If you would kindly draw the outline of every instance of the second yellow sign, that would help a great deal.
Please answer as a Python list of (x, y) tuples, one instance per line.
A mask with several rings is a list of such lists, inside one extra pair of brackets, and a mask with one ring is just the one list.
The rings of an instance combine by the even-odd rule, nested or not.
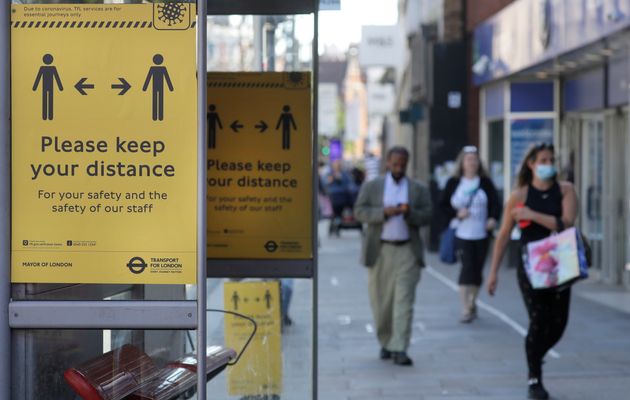
[(208, 150), (207, 171), (208, 235), (207, 248), (208, 258), (223, 259), (308, 259), (312, 257), (312, 168), (311, 73), (208, 73), (208, 101), (207, 120)]

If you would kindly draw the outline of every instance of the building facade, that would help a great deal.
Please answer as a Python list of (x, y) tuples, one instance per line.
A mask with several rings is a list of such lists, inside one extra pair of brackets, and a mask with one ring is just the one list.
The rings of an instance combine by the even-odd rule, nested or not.
[(552, 142), (556, 145), (557, 163), (562, 177), (575, 183), (580, 201), (578, 224), (592, 243), (594, 254), (594, 276), (604, 282), (630, 288), (630, 179), (629, 170), (630, 132), (628, 126), (629, 81), (630, 1), (624, 0), (591, 1), (555, 0), (517, 0), (474, 27), (470, 67), (473, 83), (479, 90), (479, 106), (478, 115), (481, 151), (495, 182), (506, 194), (513, 185), (515, 171), (530, 144), (543, 141)]

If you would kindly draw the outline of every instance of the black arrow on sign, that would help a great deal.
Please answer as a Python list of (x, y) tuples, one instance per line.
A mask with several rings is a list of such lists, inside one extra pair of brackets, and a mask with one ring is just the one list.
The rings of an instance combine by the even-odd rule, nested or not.
[(235, 120), (230, 126), (232, 130), (236, 133), (238, 133), (238, 129), (245, 127), (243, 125), (238, 123), (238, 120)]
[(86, 84), (85, 81), (89, 78), (81, 78), (74, 86), (77, 91), (82, 95), (87, 95), (87, 92), (84, 91), (84, 89), (94, 89), (94, 84)]
[(255, 128), (259, 129), (261, 134), (262, 133), (268, 128), (268, 127), (266, 123), (262, 120), (260, 120), (260, 123), (256, 125), (255, 124)]
[(118, 84), (112, 84), (111, 87), (113, 89), (121, 89), (121, 91), (117, 94), (120, 95), (124, 95), (131, 87), (131, 85), (123, 78), (119, 77), (118, 80), (122, 83)]

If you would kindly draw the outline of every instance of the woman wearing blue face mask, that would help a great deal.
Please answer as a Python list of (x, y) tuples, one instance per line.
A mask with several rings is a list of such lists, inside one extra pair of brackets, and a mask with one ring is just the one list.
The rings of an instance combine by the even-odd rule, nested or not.
[[(491, 269), (487, 282), (488, 293), (494, 295), (498, 282), (497, 273), (514, 225), (518, 223), (521, 228), (521, 245), (548, 237), (552, 232), (573, 226), (577, 215), (577, 196), (572, 183), (557, 180), (553, 145), (544, 143), (533, 147), (527, 152), (518, 174), (516, 189), (511, 194), (504, 211), (501, 227), (496, 240), (492, 256)], [(529, 281), (522, 263), (517, 271), (519, 285), (530, 319), (528, 333), (525, 340), (526, 354), (529, 372), (528, 395), (530, 399), (548, 399), (549, 396), (542, 383), (542, 365), (544, 356), (561, 338), (568, 320), (571, 291), (570, 287), (560, 290), (534, 290)]]

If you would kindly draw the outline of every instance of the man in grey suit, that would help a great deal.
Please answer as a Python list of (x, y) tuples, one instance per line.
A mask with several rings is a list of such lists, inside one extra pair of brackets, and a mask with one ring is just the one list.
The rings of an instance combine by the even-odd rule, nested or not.
[(369, 268), (369, 294), (376, 327), (377, 337), (381, 346), (380, 359), (392, 359), (395, 364), (408, 366), (413, 364), (407, 353), (411, 335), (415, 291), (420, 278), (420, 268), (424, 266), (423, 246), (419, 232), (419, 227), (429, 224), (432, 210), (429, 190), (422, 184), (407, 178), (405, 174), (409, 157), (408, 151), (402, 147), (394, 147), (387, 153), (387, 163), (388, 171), (385, 175), (363, 184), (354, 208), (356, 217), (360, 221), (367, 224), (367, 230), (363, 240), (362, 263)]

